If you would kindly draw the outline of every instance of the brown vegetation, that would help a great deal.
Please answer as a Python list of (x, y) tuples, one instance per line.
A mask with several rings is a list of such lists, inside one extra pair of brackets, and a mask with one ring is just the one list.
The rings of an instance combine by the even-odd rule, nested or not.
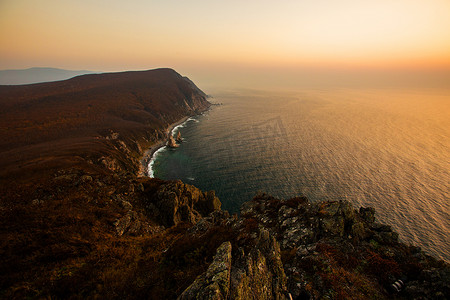
[[(144, 295), (156, 295), (166, 289), (165, 282), (174, 276), (169, 269), (165, 270), (163, 251), (184, 234), (187, 227), (182, 225), (160, 233), (158, 220), (145, 209), (146, 203), (164, 182), (159, 180), (141, 179), (136, 177), (143, 151), (162, 137), (168, 125), (186, 116), (200, 112), (209, 106), (204, 94), (188, 81), (170, 68), (150, 71), (87, 75), (64, 81), (20, 86), (0, 86), (0, 184), (0, 298), (49, 297), (63, 298), (72, 297), (140, 298)], [(117, 220), (132, 215), (133, 227), (122, 235), (117, 233)], [(189, 280), (203, 270), (204, 265), (198, 263), (199, 269), (184, 279)]]
[[(33, 174), (49, 168), (78, 165), (88, 161), (96, 162), (101, 156), (110, 155), (117, 159), (121, 168), (131, 168), (127, 157), (114, 149), (120, 146), (114, 138), (117, 134), (131, 151), (138, 152), (138, 147), (146, 148), (156, 140), (155, 131), (162, 131), (170, 124), (189, 114), (194, 114), (208, 107), (208, 103), (202, 95), (201, 91), (193, 89), (192, 83), (171, 69), (160, 69), (147, 71), (86, 75), (63, 81), (19, 86), (0, 86), (0, 136), (0, 178), (4, 179), (13, 176), (22, 177), (29, 172)], [(89, 167), (84, 164), (83, 168)]]

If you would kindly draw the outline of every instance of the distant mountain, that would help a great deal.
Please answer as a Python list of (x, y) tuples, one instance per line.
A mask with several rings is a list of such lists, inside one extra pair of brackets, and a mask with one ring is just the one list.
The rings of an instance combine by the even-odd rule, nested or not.
[(47, 68), (35, 67), (35, 68), (12, 70), (0, 70), (0, 85), (17, 85), (38, 83), (55, 81), (68, 79), (80, 75), (89, 74), (96, 73), (96, 72), (84, 70), (67, 70), (55, 68)]

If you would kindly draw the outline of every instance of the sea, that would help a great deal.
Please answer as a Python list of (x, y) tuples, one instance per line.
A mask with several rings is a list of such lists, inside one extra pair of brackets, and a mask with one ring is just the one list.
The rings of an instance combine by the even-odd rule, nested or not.
[(244, 89), (214, 91), (210, 100), (213, 104), (210, 110), (200, 115), (190, 118), (171, 132), (175, 137), (180, 131), (183, 140), (177, 149), (160, 148), (150, 163), (150, 176), (168, 180), (177, 179), (206, 191), (215, 190), (222, 203), (222, 208), (232, 213), (238, 213), (241, 205), (261, 192), (285, 199), (300, 195), (307, 196), (311, 201), (334, 200), (348, 200), (357, 207), (375, 207), (377, 221), (391, 225), (405, 243), (419, 246), (429, 254), (450, 263), (450, 90), (426, 89), (315, 89), (292, 91), (275, 91)]

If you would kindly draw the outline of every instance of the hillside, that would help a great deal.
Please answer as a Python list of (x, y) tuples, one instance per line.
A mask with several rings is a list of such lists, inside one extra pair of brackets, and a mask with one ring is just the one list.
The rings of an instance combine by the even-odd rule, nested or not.
[[(22, 178), (25, 168), (28, 172), (54, 165), (63, 166), (87, 163), (96, 163), (103, 158), (111, 165), (133, 172), (139, 167), (137, 159), (142, 155), (141, 151), (163, 136), (168, 125), (188, 115), (196, 114), (209, 106), (204, 94), (198, 88), (194, 88), (191, 82), (169, 68), (149, 71), (99, 74), (86, 75), (63, 81), (19, 86), (0, 86), (0, 133), (2, 137), (0, 141), (0, 178), (12, 176), (17, 170)], [(124, 148), (119, 151), (111, 152), (115, 147)]]
[[(350, 203), (339, 201), (311, 203), (305, 198), (277, 199), (265, 194), (257, 195), (243, 206), (239, 216), (221, 210), (221, 203), (213, 191), (205, 192), (180, 181), (166, 181), (137, 176), (145, 150), (159, 141), (166, 139), (168, 126), (184, 117), (200, 113), (210, 107), (205, 94), (192, 82), (169, 68), (146, 71), (85, 75), (64, 81), (20, 86), (0, 86), (0, 181), (0, 299), (41, 298), (160, 299), (445, 299), (450, 297), (450, 269), (448, 264), (428, 256), (418, 247), (403, 244), (389, 226), (377, 223), (375, 210), (371, 208), (354, 208)], [(392, 283), (404, 280), (396, 290)]]

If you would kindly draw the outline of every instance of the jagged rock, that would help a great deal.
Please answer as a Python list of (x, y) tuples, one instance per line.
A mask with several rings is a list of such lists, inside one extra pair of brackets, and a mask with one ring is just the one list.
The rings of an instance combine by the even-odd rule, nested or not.
[(362, 240), (368, 237), (369, 234), (368, 233), (362, 222), (357, 222), (353, 224), (351, 228), (351, 234), (353, 238), (359, 241), (360, 240)]
[(210, 229), (213, 225), (211, 221), (206, 218), (203, 218), (193, 226), (190, 228), (188, 230), (189, 233), (203, 233)]
[(274, 237), (267, 230), (262, 229), (253, 241), (254, 247), (250, 248), (247, 253), (241, 248), (236, 249), (236, 257), (231, 257), (231, 246), (230, 242), (223, 243), (218, 249), (213, 261), (206, 272), (198, 277), (181, 295), (178, 299), (288, 299), (289, 294), (286, 287), (286, 278), (281, 259), (281, 253), (279, 245)]
[(285, 219), (296, 215), (297, 210), (293, 208), (289, 207), (285, 205), (283, 205), (279, 210), (279, 217), (278, 215), (279, 220), (285, 220)]
[(139, 230), (141, 227), (141, 223), (138, 218), (136, 212), (130, 211), (128, 211), (123, 217), (115, 221), (114, 225), (115, 225), (117, 236), (121, 236), (127, 231), (131, 234), (136, 234)]
[(270, 275), (265, 258), (258, 249), (254, 255), (247, 257), (244, 269), (233, 269), (232, 290), (232, 299), (272, 299), (272, 289)]
[(422, 271), (420, 275), (418, 280), (407, 282), (404, 292), (403, 292), (408, 299), (449, 299), (450, 293), (450, 268), (441, 269), (431, 268)]
[(205, 232), (213, 226), (224, 225), (231, 225), (229, 224), (235, 220), (236, 219), (230, 218), (229, 212), (220, 210), (215, 210), (212, 212), (206, 217), (201, 218), (200, 221), (195, 224), (195, 225), (188, 229), (188, 232), (192, 233), (196, 233)]
[(171, 148), (175, 148), (180, 146), (175, 142), (175, 140), (171, 134), (169, 134), (167, 142), (167, 147)]
[(335, 217), (337, 218), (325, 218), (321, 220), (321, 227), (325, 234), (329, 234), (343, 236), (344, 232), (344, 227), (345, 223), (344, 222), (344, 218), (340, 216)]
[(321, 227), (325, 234), (330, 234), (334, 235), (343, 236), (345, 229), (345, 225), (354, 222), (355, 218), (353, 207), (350, 202), (346, 201), (341, 201), (337, 202), (325, 202), (321, 204), (321, 208), (320, 212), (323, 217), (320, 222), (321, 222)]
[(123, 198), (123, 196), (119, 195), (112, 195), (111, 198), (112, 199), (117, 202), (120, 206), (121, 207), (126, 210), (131, 210), (133, 207), (131, 203)]
[[(216, 208), (213, 212), (211, 212), (207, 218), (207, 219), (211, 219), (211, 222), (216, 225), (219, 224), (223, 223), (223, 222), (228, 220), (230, 217), (228, 211), (223, 211), (221, 210)], [(221, 204), (219, 200), (219, 208)]]
[(398, 234), (395, 232), (388, 232), (382, 231), (384, 232), (380, 232), (374, 235), (373, 239), (379, 243), (382, 244), (392, 244), (398, 241)]
[(121, 170), (120, 166), (116, 159), (109, 157), (102, 156), (98, 161), (105, 167), (110, 170), (114, 172), (119, 171)]
[(287, 228), (284, 232), (280, 241), (282, 248), (285, 249), (290, 247), (294, 247), (299, 244), (302, 244), (308, 241), (314, 236), (314, 232), (308, 228), (299, 226), (292, 226)]
[[(394, 262), (405, 263), (398, 259), (405, 255), (399, 247), (398, 236), (390, 226), (375, 223), (375, 210), (371, 208), (361, 208), (358, 213), (348, 201), (341, 201), (308, 203), (296, 202), (291, 203), (287, 200), (278, 200), (264, 194), (243, 205), (241, 209), (241, 217), (245, 221), (237, 221), (241, 228), (245, 228), (246, 220), (253, 220), (259, 229), (266, 230), (275, 236), (285, 254), (284, 270), (287, 275), (287, 285), (293, 298), (301, 298), (306, 295), (313, 299), (325, 298), (336, 296), (335, 291), (329, 289), (326, 285), (336, 284), (334, 288), (345, 290), (346, 298), (352, 295), (352, 290), (361, 295), (366, 287), (376, 293), (375, 298), (385, 298), (384, 292), (379, 290), (378, 284), (399, 270)], [(258, 286), (258, 281), (268, 279), (263, 276), (267, 270), (273, 274), (273, 270), (267, 269), (267, 257), (264, 255), (260, 243), (255, 243), (254, 250), (240, 256), (243, 258), (233, 258), (231, 298), (252, 298), (256, 292), (261, 299), (268, 298), (266, 291)], [(376, 271), (368, 270), (377, 274), (379, 282), (372, 282), (360, 274), (353, 273), (353, 266), (358, 265), (364, 268), (364, 260), (359, 260), (371, 252), (375, 260), (371, 261)], [(426, 290), (438, 297), (445, 295), (445, 286), (440, 284), (436, 295), (436, 288), (429, 287), (422, 291), (429, 283), (419, 282), (409, 289), (414, 294), (426, 295)], [(413, 250), (411, 255), (420, 257), (408, 267), (417, 268), (416, 262), (427, 259), (417, 250)], [(347, 279), (333, 276), (341, 272), (340, 266), (349, 267), (342, 275), (348, 273)], [(256, 263), (260, 264), (263, 275), (252, 272)], [(248, 232), (246, 237), (253, 238), (255, 232)], [(357, 286), (364, 281), (364, 288)], [(430, 282), (434, 279), (428, 278), (425, 282)], [(387, 268), (382, 271), (375, 268)], [(355, 275), (350, 281), (345, 281)], [(435, 281), (441, 282), (440, 278)], [(267, 282), (266, 287), (271, 285)], [(341, 265), (336, 265), (338, 261)]]
[(370, 224), (375, 222), (375, 209), (370, 207), (368, 208), (360, 207), (359, 212), (359, 214), (364, 221)]
[(206, 272), (199, 276), (178, 298), (179, 300), (196, 299), (227, 299), (229, 294), (230, 286), (231, 260), (231, 253), (232, 247), (230, 242), (224, 242), (217, 250), (216, 254), (214, 257), (213, 261)]
[(220, 210), (221, 206), (221, 203), (218, 197), (215, 196), (215, 191), (212, 190), (207, 192), (203, 194), (203, 197), (200, 196), (195, 204), (195, 208), (203, 215), (205, 216), (211, 212), (213, 211)]
[(240, 256), (233, 265), (231, 277), (231, 299), (287, 299), (286, 278), (281, 260), (280, 248), (278, 242), (270, 235), (269, 231), (262, 229), (256, 241), (256, 245), (246, 256), (242, 249)]
[(176, 181), (161, 186), (156, 193), (156, 201), (154, 204), (158, 210), (161, 218), (161, 222), (166, 226), (172, 226), (177, 224), (182, 221), (194, 224), (200, 220), (202, 216), (207, 216), (210, 212), (220, 209), (221, 203), (212, 191), (205, 193), (191, 185), (185, 184), (180, 181)]

